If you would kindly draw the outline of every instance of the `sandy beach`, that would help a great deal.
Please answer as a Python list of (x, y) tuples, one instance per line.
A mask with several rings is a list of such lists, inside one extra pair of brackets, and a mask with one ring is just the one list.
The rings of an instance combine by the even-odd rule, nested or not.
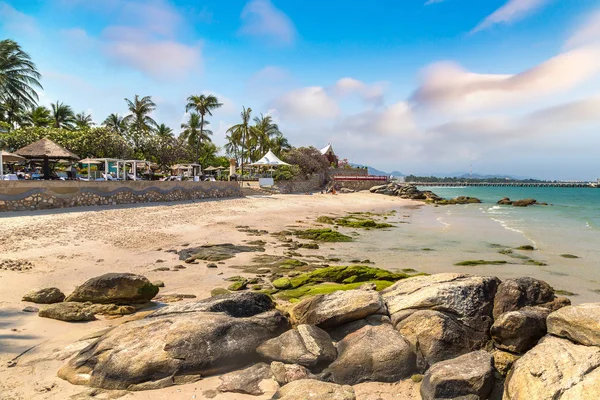
[[(3, 285), (0, 297), (0, 399), (43, 399), (89, 398), (90, 388), (75, 386), (58, 378), (56, 372), (69, 356), (89, 342), (78, 340), (97, 331), (142, 316), (145, 312), (115, 319), (105, 318), (86, 323), (70, 323), (39, 317), (34, 313), (22, 312), (23, 307), (34, 304), (21, 302), (22, 295), (34, 288), (55, 286), (67, 294), (87, 279), (109, 272), (130, 272), (146, 276), (152, 281), (162, 280), (165, 284), (159, 294), (189, 294), (202, 298), (209, 297), (212, 289), (227, 286), (226, 277), (245, 274), (236, 265), (249, 264), (253, 253), (242, 253), (215, 268), (206, 268), (206, 262), (183, 264), (186, 268), (177, 270), (172, 268), (183, 263), (172, 251), (206, 244), (229, 243), (238, 244), (260, 238), (241, 230), (241, 226), (273, 232), (288, 228), (314, 228), (316, 216), (325, 215), (343, 215), (349, 212), (376, 212), (398, 210), (392, 221), (396, 228), (359, 232), (354, 242), (325, 244), (318, 250), (302, 249), (303, 256), (319, 255), (340, 258), (339, 265), (346, 265), (353, 259), (369, 259), (377, 267), (392, 270), (410, 268), (429, 273), (451, 271), (507, 277), (528, 275), (548, 280), (550, 284), (569, 289), (578, 283), (536, 268), (511, 265), (496, 269), (489, 266), (453, 267), (454, 262), (498, 253), (494, 249), (482, 247), (487, 237), (494, 237), (508, 247), (524, 243), (522, 237), (498, 227), (468, 225), (471, 229), (454, 234), (461, 235), (476, 255), (458, 253), (464, 249), (451, 240), (443, 243), (434, 233), (444, 232), (448, 223), (441, 223), (433, 208), (413, 201), (361, 192), (343, 195), (282, 195), (211, 201), (105, 208), (83, 208), (30, 213), (8, 213), (0, 216), (0, 260), (24, 260), (27, 269), (16, 271), (0, 269), (0, 279)], [(212, 377), (193, 384), (151, 391), (128, 393), (125, 398), (144, 399), (203, 399), (219, 385), (218, 378)], [(419, 392), (416, 384), (402, 390), (404, 397), (395, 397), (396, 386), (404, 384), (361, 384), (356, 389), (360, 399), (375, 399), (381, 391), (386, 399), (409, 398)], [(265, 254), (281, 255), (285, 249), (273, 237), (263, 233), (260, 239), (267, 241)], [(236, 394), (218, 394), (217, 399), (270, 398), (275, 388), (266, 388), (265, 395), (259, 397)], [(589, 292), (584, 296), (571, 298), (573, 302), (598, 301), (599, 296)], [(160, 267), (170, 267), (169, 271), (155, 271)], [(108, 398), (105, 392), (93, 398)], [(16, 366), (8, 367), (10, 360), (16, 361)], [(352, 233), (352, 229), (340, 228)]]

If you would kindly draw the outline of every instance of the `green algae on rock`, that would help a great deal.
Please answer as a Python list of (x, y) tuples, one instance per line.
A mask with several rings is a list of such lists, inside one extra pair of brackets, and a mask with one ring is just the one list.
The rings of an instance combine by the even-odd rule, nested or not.
[(326, 216), (322, 216), (318, 217), (316, 221), (320, 223), (341, 226), (351, 228), (376, 228), (376, 229), (393, 227), (394, 225), (387, 223), (378, 223), (372, 219), (363, 217), (355, 214), (344, 217), (337, 218)]
[(516, 250), (531, 251), (535, 250), (535, 248), (531, 245), (523, 245), (518, 247), (517, 246)]
[(336, 283), (330, 283), (308, 284), (292, 289), (282, 290), (276, 293), (275, 297), (282, 300), (296, 301), (302, 298), (310, 297), (321, 294), (329, 294), (341, 290), (343, 291), (357, 289), (364, 284), (369, 283), (374, 283), (378, 292), (392, 285), (395, 282), (379, 280), (372, 280), (372, 281), (349, 283), (344, 284)]
[(296, 230), (292, 233), (296, 236), (302, 239), (306, 239), (321, 242), (351, 242), (353, 239), (349, 236), (340, 233), (334, 230), (330, 229), (308, 229), (306, 230)]
[(456, 266), (469, 266), (488, 265), (500, 265), (507, 264), (507, 261), (501, 260), (466, 260), (468, 261), (464, 261), (453, 264)]
[(561, 254), (561, 257), (565, 258), (574, 259), (580, 258), (581, 257), (571, 254)]
[(216, 261), (221, 261), (235, 257), (236, 254), (246, 252), (263, 252), (265, 251), (264, 247), (255, 245), (256, 246), (246, 245), (234, 245), (230, 243), (224, 243), (226, 244), (205, 245), (193, 248), (187, 248), (179, 251), (179, 259), (183, 260), (187, 263), (191, 263), (195, 260)]

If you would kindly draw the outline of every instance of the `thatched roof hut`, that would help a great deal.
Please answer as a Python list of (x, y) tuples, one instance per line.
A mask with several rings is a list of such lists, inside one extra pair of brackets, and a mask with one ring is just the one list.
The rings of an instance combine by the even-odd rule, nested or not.
[(43, 160), (44, 179), (50, 179), (50, 169), (49, 160), (59, 160), (63, 159), (68, 160), (78, 160), (79, 156), (53, 142), (49, 138), (44, 138), (36, 142), (30, 144), (14, 152), (17, 154), (28, 159), (39, 159)]

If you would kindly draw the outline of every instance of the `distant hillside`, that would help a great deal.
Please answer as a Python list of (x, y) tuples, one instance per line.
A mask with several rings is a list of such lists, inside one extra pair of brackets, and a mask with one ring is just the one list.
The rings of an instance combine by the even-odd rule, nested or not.
[[(406, 176), (400, 172), (396, 171), (394, 171), (390, 173), (376, 169), (376, 168), (370, 166), (366, 166), (370, 175), (387, 176), (391, 175), (399, 177), (402, 176)], [(354, 167), (365, 167), (365, 166), (365, 165), (351, 163), (350, 165)]]
[(462, 172), (443, 173), (421, 174), (416, 175), (423, 176), (431, 176), (439, 178), (462, 178), (467, 179), (471, 177), (474, 179), (489, 179), (496, 178), (494, 179), (503, 178), (507, 178), (513, 180), (526, 180), (537, 179), (531, 177), (510, 175), (506, 174), (493, 174), (485, 175), (476, 173), (470, 174), (467, 172), (460, 171)]

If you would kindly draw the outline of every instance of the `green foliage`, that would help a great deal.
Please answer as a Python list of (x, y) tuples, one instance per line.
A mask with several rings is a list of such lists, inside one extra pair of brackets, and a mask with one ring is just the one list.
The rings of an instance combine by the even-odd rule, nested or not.
[(301, 174), (301, 178), (306, 179), (315, 174), (325, 173), (329, 168), (329, 163), (319, 150), (313, 147), (298, 147), (282, 154), (282, 159), (289, 164), (296, 165), (299, 167)]
[(28, 54), (22, 50), (19, 44), (14, 41), (9, 39), (0, 41), (0, 103), (5, 104), (11, 99), (24, 108), (30, 108), (36, 105), (38, 98), (36, 88), (43, 89), (39, 81), (41, 76)]
[(293, 180), (302, 175), (300, 169), (297, 165), (291, 165), (289, 166), (283, 166), (279, 167), (273, 172), (273, 176), (274, 180), (278, 181), (282, 181)]

